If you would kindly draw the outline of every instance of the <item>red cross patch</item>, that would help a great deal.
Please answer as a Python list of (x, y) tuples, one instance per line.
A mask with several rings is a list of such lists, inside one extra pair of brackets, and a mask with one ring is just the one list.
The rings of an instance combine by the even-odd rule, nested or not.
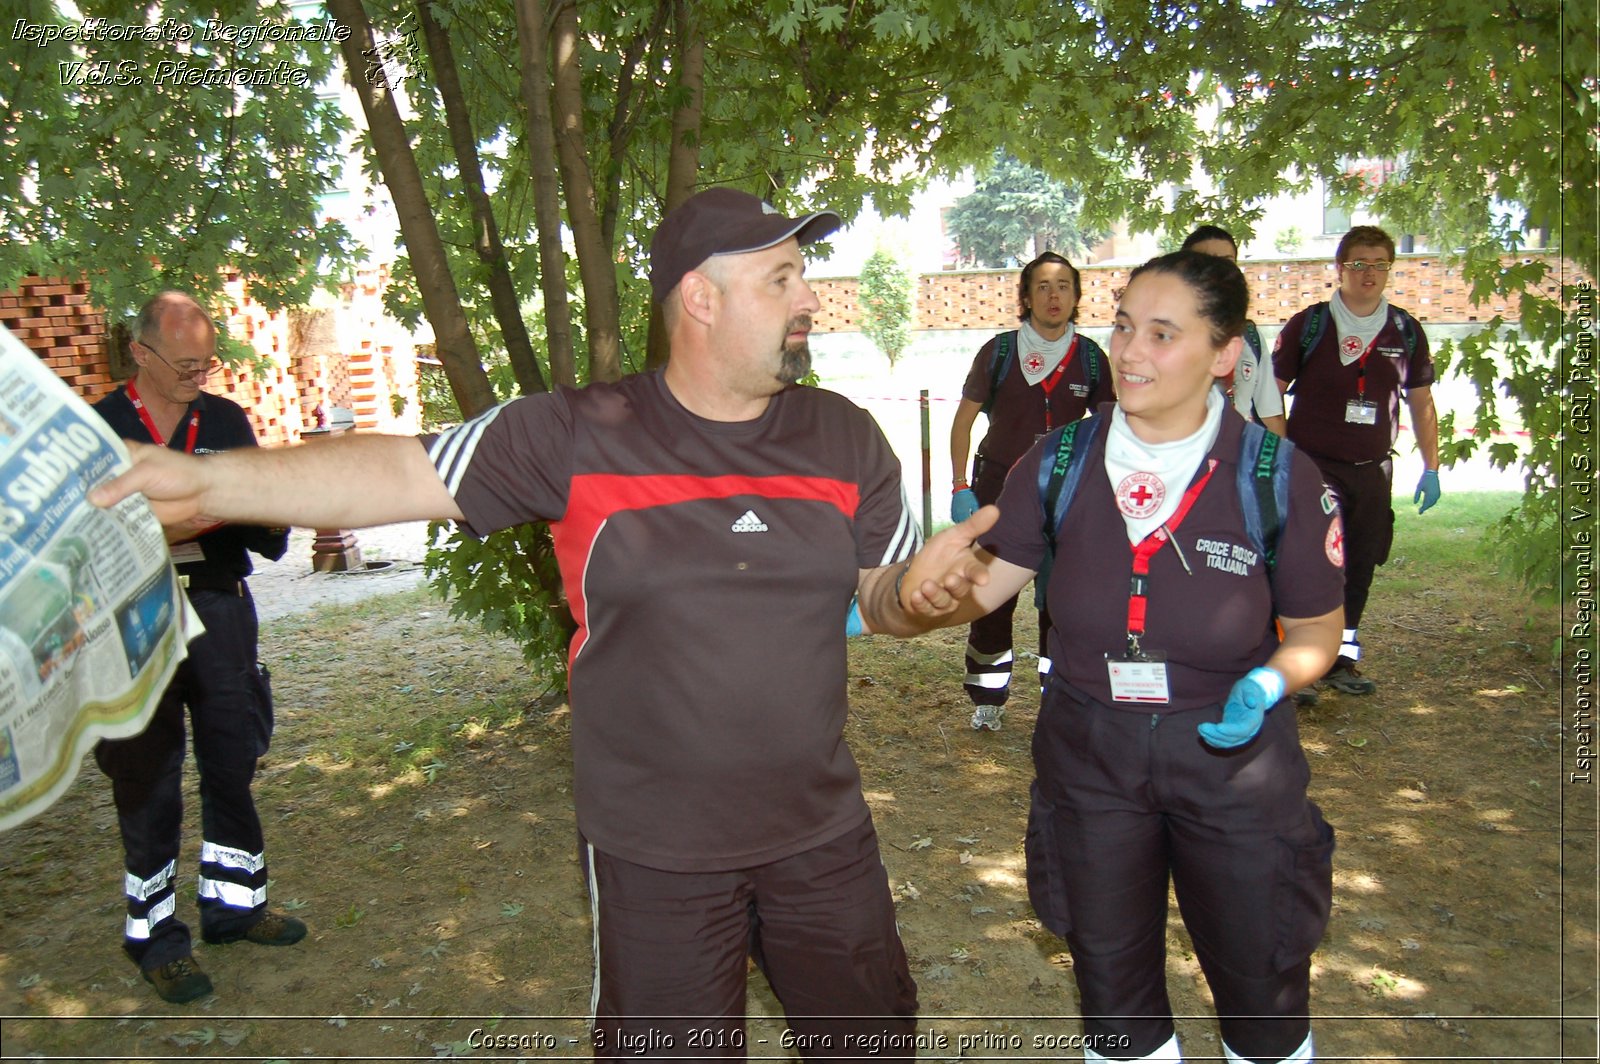
[(1363, 345), (1360, 338), (1352, 335), (1344, 337), (1340, 342), (1341, 353), (1344, 358), (1352, 360), (1360, 356), (1363, 350)]
[(1036, 374), (1042, 372), (1044, 365), (1044, 359), (1037, 353), (1032, 353), (1027, 356), (1025, 365), (1029, 373)]
[(1160, 478), (1151, 473), (1139, 472), (1125, 477), (1116, 489), (1116, 497), (1120, 511), (1129, 518), (1139, 519), (1151, 516), (1159, 509), (1166, 493), (1164, 485)]
[(1330, 523), (1325, 542), (1325, 551), (1331, 563), (1342, 568), (1344, 564), (1344, 555), (1342, 519), (1336, 514)]

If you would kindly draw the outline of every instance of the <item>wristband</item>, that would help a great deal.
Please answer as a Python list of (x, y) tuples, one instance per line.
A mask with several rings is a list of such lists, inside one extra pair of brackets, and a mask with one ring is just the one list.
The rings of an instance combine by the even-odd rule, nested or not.
[(912, 560), (908, 560), (897, 575), (894, 586), (894, 595), (897, 607), (904, 612), (909, 612), (901, 596), (902, 583), (905, 576), (909, 570), (912, 564)]
[(967, 481), (961, 480), (953, 482), (953, 489), (952, 493), (958, 493), (963, 490), (968, 490), (970, 486)]

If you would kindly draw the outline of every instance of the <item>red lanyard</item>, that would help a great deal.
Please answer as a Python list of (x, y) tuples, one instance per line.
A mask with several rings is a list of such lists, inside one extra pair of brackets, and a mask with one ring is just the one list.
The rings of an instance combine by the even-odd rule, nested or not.
[(1216, 459), (1209, 459), (1206, 471), (1184, 494), (1175, 513), (1168, 521), (1145, 537), (1140, 543), (1131, 546), (1133, 556), (1127, 624), (1129, 651), (1135, 654), (1140, 653), (1139, 641), (1144, 633), (1148, 601), (1150, 561), (1163, 545), (1171, 538), (1208, 482), (1217, 465)]
[(1378, 338), (1376, 334), (1356, 363), (1358, 370), (1358, 400), (1364, 401), (1365, 385), (1365, 366), (1368, 359), (1375, 349)]
[(1051, 394), (1063, 376), (1078, 347), (1079, 337), (1075, 334), (1072, 342), (1061, 361), (1048, 377), (1042, 380), (1040, 384), (1044, 392), (1045, 412), (1045, 428), (1047, 432), (1053, 428), (1052, 408), (1050, 400)]
[[(155, 424), (147, 409), (138, 395), (134, 381), (130, 379), (127, 384), (128, 396), (140, 419), (152, 438), (153, 442), (159, 446), (167, 446), (167, 441)], [(186, 437), (185, 452), (192, 454), (196, 446), (200, 414), (198, 409), (193, 409), (190, 414), (189, 425)]]

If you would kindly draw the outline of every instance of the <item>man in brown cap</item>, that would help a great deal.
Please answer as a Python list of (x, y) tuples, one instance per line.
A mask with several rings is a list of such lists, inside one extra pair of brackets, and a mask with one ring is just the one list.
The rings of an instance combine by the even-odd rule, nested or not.
[(841, 736), (846, 714), (845, 616), (856, 612), (864, 630), (910, 636), (949, 614), (982, 576), (969, 546), (994, 520), (991, 509), (923, 544), (891, 448), (870, 416), (838, 394), (794, 385), (810, 366), (807, 339), (819, 303), (805, 279), (800, 249), (841, 224), (830, 211), (788, 219), (754, 196), (716, 187), (693, 197), (666, 216), (652, 243), (650, 281), (672, 341), (665, 370), (516, 400), (442, 434), (413, 439), (362, 434), (313, 446), (195, 460), (137, 448), (135, 469), (94, 496), (103, 505), (142, 490), (168, 525), (223, 518), (315, 527), (356, 527), (421, 518), (454, 520), (478, 534), (525, 522), (549, 520), (578, 632), (569, 651), (576, 809), (595, 921), (594, 1048), (602, 1060), (648, 1054), (744, 1058), (746, 957), (762, 965), (808, 1057), (912, 1055), (917, 1001), (857, 767)]

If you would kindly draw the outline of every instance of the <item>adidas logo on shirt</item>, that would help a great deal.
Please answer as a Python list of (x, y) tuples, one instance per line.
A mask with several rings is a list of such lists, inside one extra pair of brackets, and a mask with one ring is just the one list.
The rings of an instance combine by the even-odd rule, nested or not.
[(752, 510), (748, 510), (732, 524), (731, 530), (736, 533), (743, 533), (764, 532), (768, 531), (768, 525), (764, 522)]

